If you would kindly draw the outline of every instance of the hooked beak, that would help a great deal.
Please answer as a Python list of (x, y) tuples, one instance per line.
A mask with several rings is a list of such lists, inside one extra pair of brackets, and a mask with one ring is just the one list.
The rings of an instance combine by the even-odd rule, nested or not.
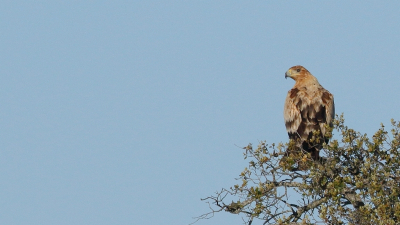
[(291, 75), (290, 68), (285, 74), (285, 79), (287, 79), (287, 77), (291, 77)]

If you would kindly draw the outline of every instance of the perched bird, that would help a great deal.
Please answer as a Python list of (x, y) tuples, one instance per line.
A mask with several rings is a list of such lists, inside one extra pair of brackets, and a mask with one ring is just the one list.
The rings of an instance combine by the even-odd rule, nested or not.
[(299, 65), (290, 68), (285, 74), (285, 78), (290, 77), (296, 82), (292, 89), (288, 93), (285, 101), (284, 110), (284, 118), (286, 129), (290, 139), (295, 141), (297, 147), (301, 148), (307, 152), (311, 153), (312, 159), (319, 159), (319, 152), (324, 142), (328, 143), (328, 139), (325, 138), (326, 130), (326, 125), (331, 126), (335, 115), (334, 103), (334, 99), (332, 94), (321, 86), (318, 81), (307, 69)]

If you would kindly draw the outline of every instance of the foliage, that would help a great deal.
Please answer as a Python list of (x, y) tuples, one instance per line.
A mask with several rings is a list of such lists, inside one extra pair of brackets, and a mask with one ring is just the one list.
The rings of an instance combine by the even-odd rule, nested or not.
[(204, 214), (196, 219), (203, 219), (212, 217), (214, 213), (224, 211), (235, 214), (242, 214), (246, 224), (252, 224), (255, 219), (261, 220), (263, 224), (313, 224), (317, 223), (330, 224), (400, 224), (400, 152), (400, 123), (392, 120), (392, 127), (391, 132), (386, 131), (384, 125), (370, 138), (345, 126), (343, 115), (335, 119), (333, 128), (338, 131), (341, 140), (331, 140), (329, 144), (324, 146), (324, 160), (315, 161), (305, 152), (294, 152), (295, 145), (291, 142), (286, 144), (270, 145), (262, 141), (255, 149), (251, 144), (244, 148), (244, 158), (249, 160), (249, 164), (238, 177), (239, 183), (228, 189), (223, 189), (214, 195), (201, 200), (207, 201), (210, 206), (211, 212)]

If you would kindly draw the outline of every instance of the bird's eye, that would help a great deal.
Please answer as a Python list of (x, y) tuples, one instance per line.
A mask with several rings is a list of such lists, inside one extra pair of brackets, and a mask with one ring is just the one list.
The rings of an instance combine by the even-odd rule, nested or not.
[(300, 72), (300, 69), (297, 69), (297, 72)]

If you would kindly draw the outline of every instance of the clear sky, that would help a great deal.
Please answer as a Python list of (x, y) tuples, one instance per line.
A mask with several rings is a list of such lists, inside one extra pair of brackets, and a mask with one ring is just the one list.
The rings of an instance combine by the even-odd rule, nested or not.
[[(290, 66), (303, 65), (335, 96), (336, 113), (344, 113), (347, 125), (370, 136), (378, 129), (381, 122), (389, 126), (391, 117), (399, 121), (400, 41), (400, 1), (155, 1), (2, 1), (0, 12), (0, 224), (27, 225), (43, 225), (188, 224), (193, 222), (192, 218), (208, 211), (208, 206), (199, 199), (236, 184), (234, 179), (248, 163), (242, 159), (242, 147), (265, 139), (269, 143), (287, 142), (287, 136), (283, 122), (283, 102), (294, 81), (284, 79), (284, 73)], [(241, 224), (241, 216), (222, 213), (209, 220), (199, 221), (198, 225), (221, 224)]]

